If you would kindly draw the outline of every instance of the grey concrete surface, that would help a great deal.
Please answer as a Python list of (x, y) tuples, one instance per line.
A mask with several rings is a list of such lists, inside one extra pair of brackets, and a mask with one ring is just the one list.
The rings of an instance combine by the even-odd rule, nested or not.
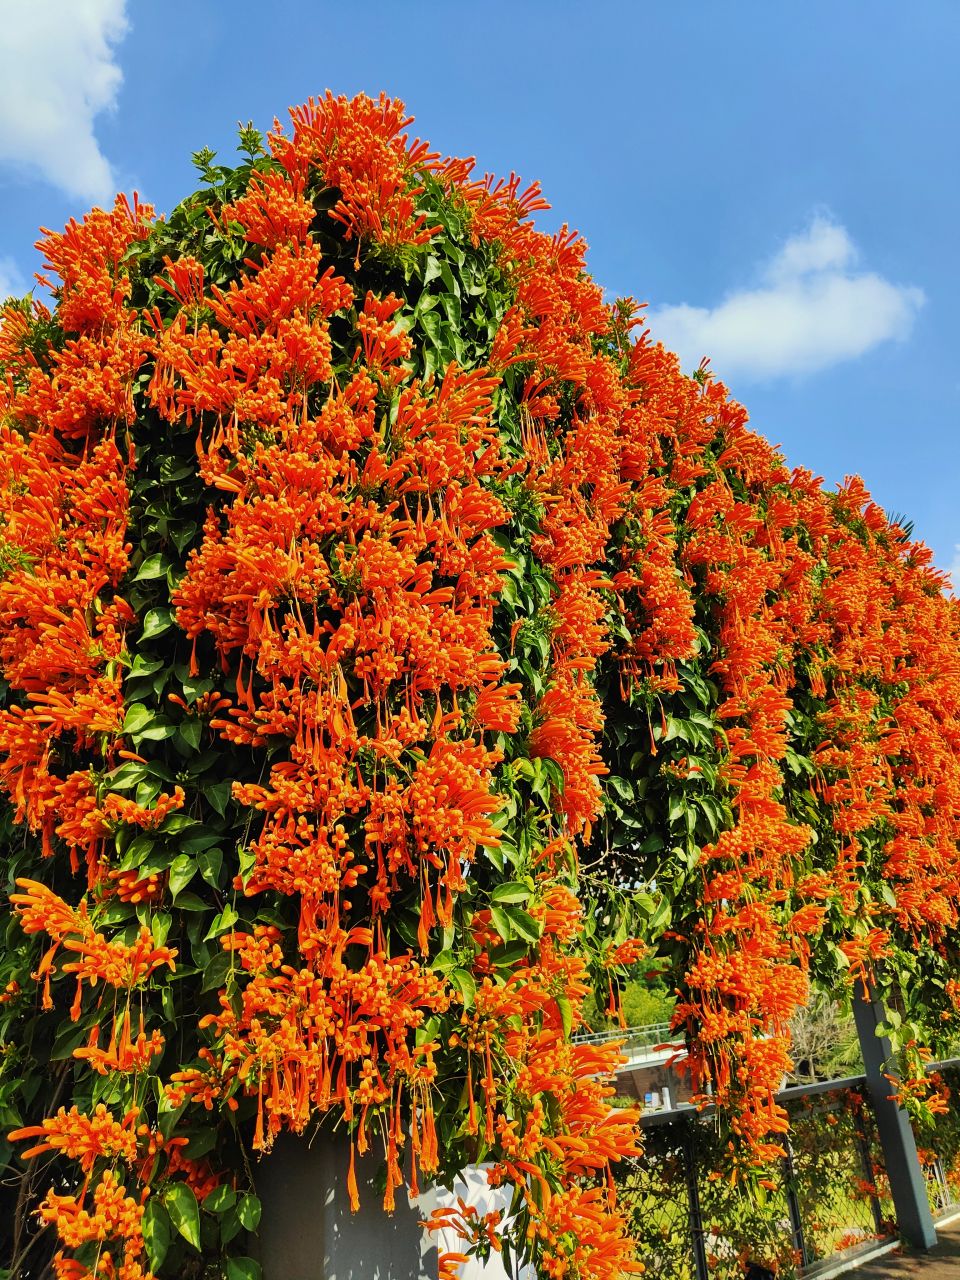
[(927, 1251), (904, 1249), (890, 1253), (849, 1273), (853, 1280), (905, 1280), (909, 1277), (916, 1277), (920, 1280), (960, 1280), (960, 1218), (937, 1230), (938, 1244)]
[(405, 1187), (396, 1191), (396, 1210), (391, 1218), (382, 1213), (382, 1196), (371, 1183), (382, 1160), (382, 1152), (356, 1158), (356, 1174), (361, 1206), (356, 1214), (351, 1213), (347, 1182), (350, 1152), (348, 1141), (320, 1134), (311, 1145), (307, 1140), (286, 1132), (278, 1137), (272, 1151), (255, 1169), (257, 1190), (263, 1206), (259, 1236), (264, 1280), (437, 1280), (438, 1269), (436, 1242), (419, 1225), (437, 1205), (434, 1189), (424, 1190), (416, 1201), (410, 1201)]

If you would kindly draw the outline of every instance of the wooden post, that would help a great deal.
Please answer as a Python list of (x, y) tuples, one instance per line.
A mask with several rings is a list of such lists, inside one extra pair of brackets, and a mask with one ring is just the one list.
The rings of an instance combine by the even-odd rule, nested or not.
[(885, 1020), (884, 1006), (873, 989), (867, 990), (862, 982), (857, 982), (853, 999), (853, 1010), (887, 1175), (889, 1179), (899, 1230), (913, 1247), (927, 1249), (936, 1245), (937, 1239), (915, 1141), (908, 1114), (891, 1097), (894, 1087), (884, 1073), (884, 1065), (894, 1056), (889, 1039), (876, 1034), (878, 1025)]

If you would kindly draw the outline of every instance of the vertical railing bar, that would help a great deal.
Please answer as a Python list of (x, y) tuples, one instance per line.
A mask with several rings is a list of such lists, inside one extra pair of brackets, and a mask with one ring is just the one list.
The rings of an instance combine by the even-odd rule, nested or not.
[[(854, 1122), (865, 1180), (870, 1186), (876, 1188), (876, 1175), (865, 1129), (862, 1114), (854, 1108), (853, 1114)], [(876, 1235), (881, 1236), (884, 1231), (883, 1215), (879, 1199), (875, 1193), (870, 1193), (871, 1208), (874, 1220)]]
[(932, 1165), (933, 1179), (937, 1187), (938, 1211), (942, 1213), (953, 1202), (941, 1156), (936, 1155)]
[(688, 1202), (688, 1219), (695, 1269), (697, 1280), (710, 1280), (706, 1254), (701, 1206), (700, 1202), (698, 1168), (694, 1141), (690, 1119), (685, 1119), (682, 1151), (687, 1188)]
[(788, 1209), (791, 1225), (794, 1247), (800, 1255), (801, 1266), (806, 1267), (812, 1260), (808, 1252), (804, 1234), (799, 1202), (795, 1189), (796, 1173), (793, 1156), (793, 1149), (788, 1136), (784, 1135), (784, 1145), (785, 1154), (782, 1160), (782, 1164)]

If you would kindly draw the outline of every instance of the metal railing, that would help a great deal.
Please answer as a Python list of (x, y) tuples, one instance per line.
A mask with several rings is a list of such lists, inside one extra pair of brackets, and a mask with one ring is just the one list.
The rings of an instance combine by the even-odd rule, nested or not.
[(672, 1032), (668, 1022), (618, 1029), (607, 1030), (594, 1033), (578, 1034), (573, 1037), (575, 1043), (598, 1045), (619, 1041), (623, 1041), (623, 1052), (630, 1058), (641, 1056), (645, 1052), (652, 1053), (661, 1048), (669, 1048), (675, 1051), (683, 1046), (683, 1033)]
[(742, 1280), (746, 1260), (775, 1264), (779, 1275), (811, 1279), (836, 1272), (838, 1262), (852, 1263), (896, 1244), (888, 1195), (882, 1182), (882, 1162), (866, 1095), (864, 1076), (781, 1090), (776, 1099), (790, 1113), (791, 1131), (782, 1144), (786, 1155), (768, 1169), (759, 1203), (737, 1175), (728, 1135), (714, 1106), (700, 1110), (688, 1104), (644, 1115), (639, 1122), (644, 1131), (643, 1155), (618, 1173), (619, 1195), (631, 1218), (631, 1231), (650, 1280)]
[[(643, 1114), (644, 1143), (641, 1158), (621, 1165), (617, 1175), (619, 1194), (649, 1280), (742, 1280), (745, 1259), (775, 1263), (779, 1275), (806, 1280), (827, 1280), (893, 1248), (900, 1242), (895, 1204), (866, 1074), (785, 1088), (775, 1096), (790, 1118), (790, 1132), (780, 1140), (785, 1154), (765, 1173), (762, 1204), (736, 1179), (724, 1119), (712, 1104), (700, 1110), (689, 1104)], [(932, 1130), (918, 1131), (916, 1137), (927, 1200), (935, 1225), (960, 1216), (960, 1059), (929, 1066), (942, 1071), (951, 1090), (951, 1109)]]

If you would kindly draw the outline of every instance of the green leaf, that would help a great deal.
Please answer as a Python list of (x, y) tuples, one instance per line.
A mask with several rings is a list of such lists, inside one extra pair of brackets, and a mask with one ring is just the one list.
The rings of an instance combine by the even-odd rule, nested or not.
[(187, 1146), (184, 1151), (185, 1155), (192, 1160), (196, 1160), (207, 1154), (215, 1147), (217, 1138), (217, 1129), (213, 1127), (206, 1127), (191, 1135)]
[(438, 315), (433, 311), (422, 313), (420, 320), (421, 326), (426, 334), (430, 341), (436, 345), (440, 344), (441, 321)]
[(217, 843), (222, 838), (220, 835), (207, 833), (198, 833), (191, 836), (184, 840), (180, 841), (180, 847), (183, 852), (197, 853)]
[(168, 1249), (172, 1232), (169, 1214), (163, 1204), (154, 1197), (147, 1202), (141, 1222), (142, 1233), (146, 1244), (152, 1271), (158, 1271), (162, 1265)]
[(555, 997), (557, 1006), (561, 1016), (564, 1036), (564, 1040), (569, 1040), (572, 1031), (573, 1021), (573, 1011), (570, 999), (566, 995), (560, 994)]
[(203, 789), (203, 793), (219, 815), (223, 816), (232, 793), (232, 782), (228, 780), (220, 783), (207, 785)]
[(659, 902), (656, 909), (650, 918), (648, 927), (651, 935), (656, 936), (657, 932), (661, 932), (669, 926), (672, 920), (672, 904), (663, 896)]
[(152, 741), (164, 740), (173, 736), (177, 730), (177, 726), (165, 716), (155, 714), (152, 718), (151, 723), (144, 728), (136, 731), (135, 736), (139, 739), (146, 739)]
[(532, 890), (526, 885), (519, 882), (513, 881), (496, 886), (491, 894), (490, 901), (497, 903), (503, 902), (512, 903), (526, 901), (531, 895)]
[(236, 1206), (232, 1206), (222, 1217), (220, 1223), (220, 1231), (222, 1243), (226, 1244), (238, 1234), (242, 1227), (237, 1211)]
[(153, 580), (164, 577), (173, 563), (168, 557), (158, 553), (145, 560), (133, 581)]
[(89, 1029), (86, 1019), (78, 1024), (68, 1023), (67, 1027), (57, 1037), (50, 1051), (50, 1059), (55, 1062), (72, 1057), (73, 1051), (87, 1041), (89, 1034)]
[(178, 897), (176, 904), (176, 909), (183, 911), (190, 911), (192, 912), (209, 910), (209, 905), (195, 894), (191, 892), (182, 892)]
[(248, 880), (256, 863), (256, 855), (255, 851), (248, 847), (241, 847), (238, 852), (239, 854), (240, 872), (242, 883), (246, 886)]
[(495, 967), (511, 968), (528, 953), (529, 947), (525, 941), (517, 939), (510, 942), (501, 944), (492, 948), (489, 954), (490, 963)]
[(507, 909), (506, 913), (509, 918), (510, 924), (514, 932), (531, 943), (538, 941), (542, 933), (542, 925), (526, 912), (519, 908), (513, 907)]
[(214, 848), (200, 852), (197, 856), (197, 862), (202, 878), (212, 887), (217, 887), (224, 854), (220, 848)]
[(184, 547), (195, 535), (197, 531), (197, 526), (196, 522), (190, 521), (178, 526), (171, 526), (170, 533), (170, 537), (177, 549), (178, 553), (182, 553)]
[(164, 834), (176, 834), (191, 827), (196, 825), (196, 820), (184, 814), (175, 814), (166, 818), (160, 827), (160, 831)]
[(193, 462), (178, 457), (168, 456), (161, 459), (160, 472), (160, 479), (162, 483), (172, 483), (193, 474), (195, 470)]
[(175, 900), (179, 894), (193, 878), (198, 869), (197, 864), (192, 858), (185, 854), (181, 854), (174, 859), (169, 872), (169, 888), (172, 896)]
[(148, 640), (163, 634), (173, 625), (173, 611), (168, 608), (158, 608), (148, 612), (144, 621), (144, 628), (141, 639)]
[(202, 991), (218, 989), (224, 985), (232, 963), (233, 957), (231, 952), (223, 951), (213, 956), (204, 969)]
[(459, 991), (463, 1000), (465, 1009), (470, 1010), (475, 1002), (476, 988), (476, 981), (468, 969), (455, 969), (449, 975), (449, 980)]
[(261, 1215), (261, 1203), (255, 1195), (245, 1195), (238, 1204), (238, 1214), (241, 1222), (245, 1229), (252, 1232), (256, 1231)]
[(509, 942), (513, 938), (510, 919), (504, 909), (492, 905), (490, 909), (491, 917), (491, 921), (498, 932), (505, 942)]
[(169, 1188), (164, 1195), (164, 1203), (169, 1213), (171, 1221), (183, 1238), (196, 1249), (200, 1250), (200, 1234), (199, 1211), (194, 1191), (185, 1183), (176, 1183)]
[(633, 788), (630, 782), (620, 777), (611, 775), (606, 778), (606, 783), (611, 787), (623, 798), (628, 800), (632, 800), (634, 795)]
[(672, 822), (678, 820), (686, 814), (687, 810), (687, 802), (686, 797), (682, 794), (670, 796), (668, 808), (668, 819)]
[(440, 972), (444, 972), (455, 968), (457, 964), (457, 953), (452, 949), (444, 949), (435, 958), (431, 963), (431, 968)]
[(163, 668), (164, 664), (163, 659), (158, 659), (150, 661), (145, 660), (142, 654), (138, 653), (134, 660), (133, 666), (130, 671), (128, 678), (143, 677), (154, 675)]
[(257, 920), (270, 924), (282, 931), (291, 930), (294, 926), (283, 918), (281, 914), (275, 909), (267, 907), (262, 907), (257, 914)]
[(127, 849), (120, 867), (121, 871), (132, 870), (140, 866), (145, 860), (155, 844), (154, 836), (144, 834), (137, 837)]
[(187, 716), (180, 722), (179, 731), (181, 736), (189, 745), (195, 749), (199, 747), (203, 726), (199, 716)]
[(202, 1202), (202, 1208), (207, 1211), (218, 1214), (224, 1213), (236, 1203), (237, 1194), (229, 1185), (221, 1184), (208, 1194)]
[(553, 786), (559, 795), (563, 796), (565, 792), (565, 779), (563, 770), (559, 763), (551, 758), (543, 757), (542, 762), (543, 767)]
[(140, 868), (140, 878), (166, 870), (172, 863), (177, 855), (177, 849), (160, 842), (143, 861)]
[(132, 703), (127, 710), (121, 732), (127, 735), (139, 734), (154, 718), (156, 713), (141, 703)]
[(228, 905), (214, 920), (203, 940), (207, 941), (230, 931), (235, 923), (239, 920), (239, 915), (233, 907)]
[(166, 941), (172, 922), (172, 917), (168, 912), (158, 911), (153, 913), (152, 922), (147, 921), (154, 938), (156, 947), (162, 947)]
[(227, 1280), (261, 1280), (261, 1269), (259, 1264), (253, 1259), (246, 1257), (237, 1257), (226, 1260), (226, 1270)]

